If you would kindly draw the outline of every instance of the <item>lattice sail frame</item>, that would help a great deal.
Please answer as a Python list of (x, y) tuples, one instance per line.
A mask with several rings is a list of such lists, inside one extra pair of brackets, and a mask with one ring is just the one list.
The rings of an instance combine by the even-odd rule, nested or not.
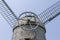
[[(46, 23), (51, 21), (53, 19), (60, 14), (60, 1), (57, 2), (53, 5), (38, 15), (39, 18), (43, 24), (47, 24)], [(17, 19), (16, 15), (14, 13), (11, 9), (6, 3), (4, 0), (0, 0), (0, 13), (6, 20), (9, 24), (10, 26), (14, 26), (15, 22), (16, 24)]]
[(49, 22), (53, 19), (60, 14), (60, 0), (54, 4), (50, 7), (46, 9), (46, 10), (39, 14), (39, 19), (41, 20), (43, 24), (47, 24)]
[(5, 19), (9, 24), (12, 28), (17, 20), (17, 17), (16, 16), (9, 6), (8, 6), (4, 0), (0, 0), (0, 13)]

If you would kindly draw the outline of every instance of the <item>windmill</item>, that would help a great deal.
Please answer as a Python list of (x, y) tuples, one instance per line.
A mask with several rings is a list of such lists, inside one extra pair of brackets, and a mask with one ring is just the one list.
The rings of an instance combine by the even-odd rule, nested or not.
[(24, 12), (18, 17), (16, 17), (16, 16), (9, 6), (8, 6), (4, 0), (0, 0), (0, 13), (6, 20), (13, 29), (13, 33), (12, 40), (46, 40), (45, 35), (46, 32), (45, 25), (48, 23), (60, 14), (60, 1), (57, 2), (53, 5), (38, 15), (34, 14), (36, 13), (30, 12)]

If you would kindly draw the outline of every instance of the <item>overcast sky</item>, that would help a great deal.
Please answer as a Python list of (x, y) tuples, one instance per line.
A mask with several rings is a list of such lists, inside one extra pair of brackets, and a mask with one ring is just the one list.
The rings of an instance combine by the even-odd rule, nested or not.
[[(7, 3), (17, 16), (19, 16), (19, 14), (21, 14), (23, 12), (27, 11), (31, 11), (37, 14), (41, 13), (42, 12), (49, 7), (58, 1), (59, 0), (5, 0)], [(46, 39), (49, 40), (60, 40), (60, 16), (57, 17), (49, 23), (46, 25), (45, 24), (46, 30)], [(12, 32), (13, 34), (12, 29), (2, 16), (0, 14), (0, 40), (12, 40)]]

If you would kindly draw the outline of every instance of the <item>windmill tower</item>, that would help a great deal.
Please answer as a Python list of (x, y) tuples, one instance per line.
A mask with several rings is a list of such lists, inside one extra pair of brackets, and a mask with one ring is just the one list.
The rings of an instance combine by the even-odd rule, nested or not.
[(60, 14), (60, 1), (59, 1), (50, 7), (48, 8), (44, 11), (38, 15), (34, 14), (36, 13), (30, 12), (24, 12), (17, 18), (13, 11), (11, 9), (6, 3), (4, 0), (0, 0), (0, 14), (3, 16), (13, 29), (13, 31), (12, 40), (46, 40), (45, 35), (46, 32), (45, 25), (50, 22), (50, 21), (56, 17)]
[(41, 23), (38, 17), (35, 13), (31, 12), (23, 12), (19, 17), (18, 23), (16, 24), (13, 31), (14, 31), (13, 36), (13, 40), (47, 40), (45, 38), (45, 34), (46, 32), (45, 27), (42, 23), (42, 21)]

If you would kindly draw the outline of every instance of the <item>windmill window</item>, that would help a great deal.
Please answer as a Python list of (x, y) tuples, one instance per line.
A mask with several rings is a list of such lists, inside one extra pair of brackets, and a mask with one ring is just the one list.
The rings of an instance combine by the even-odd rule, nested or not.
[(30, 38), (25, 38), (25, 40), (30, 40)]

